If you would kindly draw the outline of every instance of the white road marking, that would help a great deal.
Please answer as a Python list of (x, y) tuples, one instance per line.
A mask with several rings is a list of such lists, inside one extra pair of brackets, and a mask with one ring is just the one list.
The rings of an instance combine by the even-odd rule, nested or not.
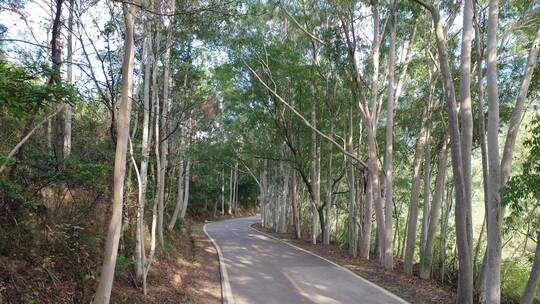
[(222, 296), (222, 304), (234, 304), (234, 299), (232, 295), (232, 292), (226, 267), (222, 253), (221, 249), (217, 243), (209, 234), (206, 229), (206, 223), (203, 227), (204, 232), (211, 241), (216, 249), (219, 259), (221, 276)]

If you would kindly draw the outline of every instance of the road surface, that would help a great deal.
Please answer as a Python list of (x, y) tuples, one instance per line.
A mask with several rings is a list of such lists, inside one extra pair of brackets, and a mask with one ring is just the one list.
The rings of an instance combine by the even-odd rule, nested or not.
[(251, 228), (252, 224), (260, 221), (258, 216), (228, 220), (207, 224), (204, 229), (218, 248), (223, 275), (223, 285), (224, 303), (233, 303), (237, 304), (252, 303), (273, 304), (318, 303), (333, 304), (341, 303), (368, 304), (382, 304), (407, 303), (402, 299), (356, 275), (323, 259), (303, 251), (283, 242), (269, 237)]

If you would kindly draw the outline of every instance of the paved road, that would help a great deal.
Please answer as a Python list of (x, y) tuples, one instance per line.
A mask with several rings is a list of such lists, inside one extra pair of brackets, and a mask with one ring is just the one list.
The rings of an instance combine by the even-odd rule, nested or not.
[[(250, 217), (217, 222), (206, 225), (205, 230), (210, 236), (220, 249), (222, 268), (227, 273), (229, 286), (224, 287), (230, 289), (233, 299), (229, 302), (238, 304), (251, 303), (271, 304), (318, 303), (390, 304), (407, 302), (383, 289), (327, 261), (293, 247), (285, 243), (268, 237), (250, 228), (251, 223), (259, 222), (259, 217)], [(229, 293), (224, 289), (224, 295)]]

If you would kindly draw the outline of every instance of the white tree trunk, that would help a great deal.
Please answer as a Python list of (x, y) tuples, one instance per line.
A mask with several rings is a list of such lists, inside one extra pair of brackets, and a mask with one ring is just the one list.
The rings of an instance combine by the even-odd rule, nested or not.
[(410, 204), (408, 214), (408, 219), (406, 240), (404, 264), (404, 271), (409, 274), (412, 274), (413, 268), (413, 261), (416, 245), (417, 230), (419, 207), (418, 209), (420, 191), (421, 177), (421, 171), (423, 156), (425, 145), (428, 140), (429, 132), (429, 122), (431, 113), (432, 93), (432, 89), (430, 86), (428, 101), (423, 109), (422, 125), (419, 137), (416, 144), (415, 158), (413, 164), (413, 171)]
[(502, 209), (500, 203), (501, 171), (499, 152), (499, 142), (498, 138), (499, 118), (498, 78), (497, 65), (497, 36), (499, 5), (498, 0), (489, 0), (489, 11), (487, 36), (487, 72), (486, 76), (487, 84), (488, 106), (488, 120), (487, 135), (488, 157), (488, 209), (486, 210), (487, 218), (487, 249), (486, 270), (488, 274), (486, 278), (486, 297), (487, 303), (493, 304), (500, 303), (500, 286), (501, 256), (501, 239)]
[(232, 202), (233, 208), (233, 212), (236, 213), (237, 211), (238, 206), (237, 205), (237, 198), (238, 180), (238, 164), (239, 163), (235, 162), (234, 171), (233, 190), (233, 204)]
[(161, 246), (165, 245), (164, 244), (163, 232), (164, 228), (165, 191), (168, 163), (169, 137), (169, 133), (171, 101), (169, 94), (171, 78), (170, 75), (170, 59), (171, 45), (175, 7), (175, 0), (170, 0), (170, 18), (167, 31), (167, 35), (165, 51), (163, 65), (164, 69), (163, 84), (163, 106), (161, 114), (161, 133), (164, 138), (161, 143), (161, 160), (159, 169), (160, 179), (160, 183), (157, 189), (159, 191), (158, 198), (158, 233)]
[[(317, 244), (318, 226), (318, 197), (317, 193), (318, 189), (317, 184), (318, 177), (317, 162), (317, 137), (315, 133), (316, 132), (312, 132), (311, 154), (312, 160), (312, 166), (311, 183), (310, 183), (312, 194), (311, 218), (311, 240), (312, 244)], [(315, 127), (317, 125), (315, 104), (313, 104), (311, 114), (311, 125)]]
[(184, 219), (185, 217), (189, 201), (190, 179), (190, 174), (191, 160), (188, 158), (186, 162), (185, 174), (184, 187), (184, 196), (181, 214), (180, 215), (180, 219)]
[[(433, 252), (435, 241), (435, 236), (444, 194), (445, 182), (447, 167), (448, 151), (447, 142), (447, 138), (445, 138), (439, 153), (438, 169), (435, 182), (435, 190), (432, 203), (430, 209), (428, 228), (426, 235), (426, 242), (421, 256), (420, 273), (420, 277), (427, 280), (431, 274), (433, 256)], [(429, 217), (426, 213), (424, 216)]]
[[(332, 190), (333, 192), (332, 165), (332, 152), (333, 144), (330, 142), (328, 142), (327, 161), (326, 187), (326, 199), (324, 211), (325, 224), (323, 236), (323, 244), (327, 245), (330, 243), (331, 229), (331, 213), (333, 197)], [(332, 119), (331, 123), (329, 137), (333, 138), (334, 127), (334, 123)]]
[[(354, 168), (350, 158), (345, 158), (345, 162), (346, 168), (345, 167), (349, 191), (348, 210), (348, 245), (350, 254), (355, 258), (358, 254), (359, 247), (358, 242), (358, 236), (357, 215), (358, 203), (355, 182), (356, 181)], [(345, 143), (345, 149), (352, 153), (353, 151), (353, 143), (354, 133), (352, 109), (349, 112), (349, 122), (347, 136), (347, 140)], [(368, 242), (367, 257), (369, 257), (369, 240)]]
[(169, 231), (172, 231), (179, 217), (180, 212), (183, 206), (184, 202), (183, 197), (184, 199), (184, 164), (183, 160), (180, 160), (179, 166), (179, 170), (177, 182), (177, 202), (172, 216), (168, 227)]
[(536, 240), (537, 241), (534, 259), (529, 278), (527, 284), (520, 301), (520, 304), (531, 304), (535, 297), (539, 279), (540, 279), (540, 234), (538, 232)]
[(146, 53), (145, 64), (143, 98), (143, 119), (141, 152), (142, 156), (140, 168), (140, 173), (141, 183), (140, 187), (141, 194), (139, 198), (137, 228), (135, 250), (135, 262), (136, 278), (141, 279), (143, 274), (144, 260), (144, 213), (147, 187), (147, 183), (149, 150), (150, 109), (150, 81), (152, 53), (152, 41), (150, 24), (148, 23), (147, 30), (149, 34), (146, 36), (144, 41)]
[(233, 172), (233, 168), (231, 167), (230, 171), (229, 188), (229, 195), (228, 214), (231, 215), (232, 213), (232, 209), (233, 191)]
[[(225, 213), (225, 199), (224, 195), (225, 191), (224, 192), (225, 186), (224, 174), (224, 169), (222, 169), (221, 176), (221, 211), (222, 217)], [(264, 227), (264, 224), (263, 225)]]
[[(393, 222), (392, 224), (393, 213), (393, 134), (395, 94), (395, 52), (396, 46), (397, 24), (395, 13), (395, 1), (391, 6), (390, 17), (392, 20), (390, 43), (388, 58), (388, 96), (387, 109), (385, 155), (384, 160), (385, 184), (385, 220), (386, 230), (384, 236), (387, 246), (385, 256), (390, 255), (392, 259), (391, 265), (386, 265), (388, 270), (393, 268), (393, 250), (392, 246), (393, 232)], [(390, 262), (389, 260), (384, 263)]]
[(428, 229), (430, 218), (430, 207), (431, 174), (430, 170), (431, 160), (431, 140), (429, 133), (427, 140), (424, 150), (423, 177), (424, 184), (423, 191), (424, 195), (423, 200), (424, 200), (422, 216), (421, 237), (421, 241), (420, 252), (421, 256), (425, 250), (425, 245), (426, 245)]
[(93, 303), (98, 304), (104, 304), (109, 303), (114, 278), (114, 274), (122, 221), (123, 198), (127, 148), (129, 134), (130, 118), (132, 99), (134, 48), (134, 6), (124, 3), (123, 8), (126, 30), (124, 46), (124, 56), (122, 68), (122, 100), (120, 105), (117, 135), (117, 142), (115, 156), (113, 197), (112, 216), (106, 238), (104, 256), (99, 283), (94, 298)]
[(464, 183), (460, 133), (454, 83), (450, 68), (444, 28), (441, 23), (440, 13), (437, 7), (428, 4), (422, 1), (417, 1), (422, 5), (426, 7), (430, 12), (435, 26), (435, 36), (440, 70), (443, 77), (443, 85), (448, 111), (448, 123), (451, 147), (453, 172), (456, 196), (456, 210), (455, 215), (457, 242), (459, 269), (458, 289), (457, 302), (466, 304), (473, 302), (473, 280), (472, 251), (469, 240), (470, 232), (469, 218), (471, 217), (470, 210), (467, 205), (466, 192)]
[(373, 198), (371, 180), (370, 174), (368, 172), (367, 179), (366, 195), (363, 213), (362, 239), (360, 239), (359, 254), (361, 258), (369, 259), (372, 225), (372, 212)]
[[(75, 0), (70, 0), (69, 3), (68, 31), (67, 40), (67, 79), (68, 83), (73, 84), (73, 38), (74, 12)], [(71, 142), (72, 110), (70, 104), (66, 104), (65, 109), (64, 117), (63, 152), (64, 160), (69, 159), (71, 151)]]

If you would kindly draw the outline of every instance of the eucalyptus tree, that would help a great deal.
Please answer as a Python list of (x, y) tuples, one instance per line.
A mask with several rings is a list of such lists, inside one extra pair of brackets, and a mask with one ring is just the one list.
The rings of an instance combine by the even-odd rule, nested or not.
[[(67, 76), (67, 80), (70, 84), (74, 84), (73, 67), (73, 53), (74, 43), (73, 39), (74, 27), (74, 17), (75, 4), (76, 6), (75, 0), (69, 0), (69, 12), (67, 34)], [(66, 159), (68, 159), (71, 153), (71, 144), (72, 140), (71, 136), (72, 132), (72, 108), (70, 104), (66, 104), (65, 108), (64, 119), (63, 142), (63, 150), (64, 164)]]
[(486, 256), (486, 299), (488, 303), (500, 303), (500, 280), (502, 248), (501, 244), (502, 222), (504, 215), (504, 210), (500, 203), (500, 190), (508, 182), (515, 144), (517, 138), (519, 127), (523, 118), (527, 95), (537, 60), (540, 47), (540, 26), (536, 25), (537, 30), (529, 50), (523, 75), (505, 140), (502, 159), (499, 159), (499, 102), (498, 53), (497, 55), (499, 2), (495, 0), (490, 0), (489, 6), (486, 54), (487, 58), (486, 62), (487, 70), (486, 78), (488, 101), (488, 125), (487, 129), (488, 165), (488, 195), (486, 212), (487, 216), (487, 235), (488, 233)]
[(176, 0), (170, 0), (168, 4), (169, 8), (168, 13), (171, 16), (168, 22), (164, 56), (163, 61), (164, 70), (163, 79), (163, 88), (162, 95), (163, 104), (161, 113), (156, 110), (156, 129), (157, 127), (157, 121), (160, 121), (160, 132), (161, 136), (157, 136), (156, 139), (161, 142), (160, 146), (161, 150), (160, 161), (160, 165), (158, 169), (159, 178), (157, 187), (158, 191), (157, 197), (158, 201), (158, 233), (160, 242), (163, 247), (164, 209), (166, 174), (168, 163), (169, 144), (170, 120), (171, 103), (170, 96), (170, 91), (171, 81), (170, 72), (171, 66), (170, 62), (172, 38), (174, 22), (175, 4)]
[(118, 136), (115, 157), (113, 196), (113, 202), (112, 215), (107, 234), (103, 263), (98, 287), (94, 297), (93, 303), (109, 303), (112, 286), (114, 278), (115, 267), (119, 241), (121, 232), (122, 214), (124, 194), (124, 183), (126, 163), (126, 159), (130, 122), (131, 107), (132, 101), (133, 73), (134, 52), (135, 48), (134, 43), (134, 23), (136, 8), (133, 4), (124, 3), (123, 6), (124, 19), (126, 28), (126, 33), (124, 45), (124, 58), (122, 70), (122, 100), (119, 111)]
[[(458, 302), (463, 303), (473, 303), (473, 286), (472, 247), (472, 228), (470, 224), (471, 218), (471, 210), (467, 196), (467, 189), (471, 186), (466, 187), (465, 183), (471, 180), (465, 177), (464, 167), (470, 167), (470, 163), (464, 163), (463, 159), (470, 159), (470, 156), (463, 156), (463, 154), (470, 154), (472, 151), (463, 149), (462, 144), (461, 133), (469, 134), (470, 130), (465, 130), (465, 128), (472, 128), (472, 125), (460, 126), (457, 107), (454, 82), (449, 61), (449, 54), (446, 39), (446, 35), (441, 18), (439, 5), (437, 1), (433, 2), (420, 0), (414, 0), (428, 10), (433, 20), (436, 44), (440, 71), (442, 76), (446, 102), (448, 110), (448, 124), (452, 156), (452, 163), (456, 197), (456, 211), (455, 216), (459, 263), (458, 298)], [(467, 70), (470, 66), (470, 54), (460, 59), (462, 60), (461, 70)], [(467, 4), (466, 9), (472, 10), (472, 5)], [(473, 22), (465, 18), (463, 22), (466, 23)], [(472, 32), (472, 27), (467, 26), (468, 30)], [(468, 47), (470, 53), (470, 46), (463, 46), (466, 50)], [(470, 39), (462, 43), (470, 43)], [(462, 35), (471, 35), (468, 32)], [(461, 98), (467, 98), (465, 95)], [(467, 0), (464, 2), (471, 2)]]

